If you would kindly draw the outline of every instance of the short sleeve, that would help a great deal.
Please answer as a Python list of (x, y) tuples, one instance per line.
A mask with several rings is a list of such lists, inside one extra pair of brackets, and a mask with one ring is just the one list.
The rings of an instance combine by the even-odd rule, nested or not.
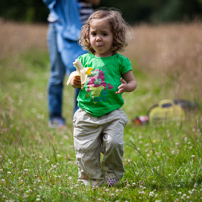
[(132, 70), (132, 66), (130, 60), (128, 58), (124, 57), (122, 58), (121, 73), (122, 74), (123, 74), (131, 70)]

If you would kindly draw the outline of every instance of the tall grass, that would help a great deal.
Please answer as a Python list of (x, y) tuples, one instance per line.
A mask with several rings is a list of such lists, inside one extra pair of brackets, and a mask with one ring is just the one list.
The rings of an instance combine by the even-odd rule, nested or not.
[[(45, 36), (37, 39), (42, 41), (36, 45), (29, 37), (29, 31), (26, 36), (30, 45), (24, 49), (19, 49), (24, 36), (14, 43), (8, 43), (13, 52), (11, 57), (6, 51), (0, 61), (0, 175), (0, 201), (201, 201), (202, 197), (202, 138), (201, 91), (201, 82), (197, 82), (201, 74), (201, 56), (198, 51), (202, 49), (197, 45), (202, 43), (198, 33), (201, 33), (201, 24), (190, 24), (186, 25), (172, 25), (152, 27), (145, 25), (134, 27), (134, 38), (124, 53), (130, 58), (134, 67), (133, 71), (138, 83), (138, 89), (133, 93), (124, 94), (125, 104), (123, 108), (130, 120), (125, 129), (124, 136), (125, 147), (124, 162), (126, 172), (119, 185), (111, 188), (105, 186), (99, 187), (85, 187), (77, 182), (77, 167), (74, 154), (72, 131), (73, 89), (65, 86), (64, 95), (64, 115), (67, 119), (67, 130), (61, 130), (51, 129), (47, 127), (48, 114), (47, 107), (46, 91), (49, 74), (49, 59), (48, 52), (44, 45), (46, 29), (42, 29), (40, 25), (36, 36)], [(167, 123), (163, 125), (135, 127), (132, 122), (133, 118), (139, 115), (145, 115), (151, 106), (163, 98), (185, 98), (199, 103), (199, 108), (186, 113), (186, 119), (182, 122)], [(176, 56), (176, 50), (181, 50), (184, 57), (180, 58)], [(168, 56), (173, 65), (166, 63), (164, 59)], [(27, 25), (24, 29), (32, 31), (33, 27)], [(24, 28), (15, 24), (15, 29)], [(1, 44), (7, 41), (0, 37)], [(182, 78), (186, 80), (183, 86), (181, 82)]]
[(134, 38), (130, 42), (128, 47), (125, 53), (131, 60), (137, 62), (143, 71), (146, 72), (155, 79), (158, 79), (161, 83), (161, 85), (173, 85), (173, 89), (172, 93), (168, 94), (165, 92), (164, 96), (181, 97), (189, 99), (202, 99), (202, 83), (200, 82), (202, 75), (202, 40), (201, 36), (202, 26), (201, 22), (196, 22), (189, 24), (182, 24), (160, 25), (156, 26), (142, 25), (133, 29), (134, 33)]

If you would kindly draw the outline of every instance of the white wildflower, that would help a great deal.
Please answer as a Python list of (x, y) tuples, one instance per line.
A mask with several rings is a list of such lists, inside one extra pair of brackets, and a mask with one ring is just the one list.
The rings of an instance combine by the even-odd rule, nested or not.
[(133, 181), (132, 186), (136, 186), (136, 183), (134, 182)]
[(142, 139), (142, 136), (141, 135), (137, 138)]
[(110, 197), (114, 198), (114, 194), (112, 192), (110, 196)]
[(175, 142), (175, 146), (178, 147), (179, 145), (178, 141), (176, 144)]

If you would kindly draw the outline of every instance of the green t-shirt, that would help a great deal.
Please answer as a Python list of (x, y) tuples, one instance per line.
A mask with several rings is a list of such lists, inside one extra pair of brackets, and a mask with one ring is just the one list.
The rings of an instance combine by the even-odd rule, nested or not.
[(79, 59), (84, 67), (92, 67), (93, 69), (88, 77), (83, 89), (80, 90), (77, 100), (78, 100), (78, 106), (82, 109), (96, 117), (99, 117), (117, 109), (119, 109), (124, 104), (124, 100), (122, 98), (121, 94), (116, 94), (121, 83), (120, 79), (124, 73), (128, 72), (128, 71), (132, 70), (131, 65), (129, 59), (117, 53), (115, 55), (108, 57), (95, 57), (92, 53), (88, 53), (80, 56)]

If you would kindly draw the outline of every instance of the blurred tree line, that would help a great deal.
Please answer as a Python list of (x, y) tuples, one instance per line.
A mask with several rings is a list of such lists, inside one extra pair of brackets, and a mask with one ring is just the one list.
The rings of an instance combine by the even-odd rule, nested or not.
[[(157, 23), (171, 22), (190, 21), (196, 19), (202, 19), (202, 0), (140, 0), (118, 0), (114, 1), (110, 0), (101, 0), (101, 3), (99, 7), (113, 7), (118, 9), (122, 12), (123, 16), (127, 22), (132, 23), (148, 22), (149, 23)], [(47, 17), (49, 12), (48, 10), (41, 0), (0, 0), (0, 17), (9, 20), (24, 22), (46, 22)]]

